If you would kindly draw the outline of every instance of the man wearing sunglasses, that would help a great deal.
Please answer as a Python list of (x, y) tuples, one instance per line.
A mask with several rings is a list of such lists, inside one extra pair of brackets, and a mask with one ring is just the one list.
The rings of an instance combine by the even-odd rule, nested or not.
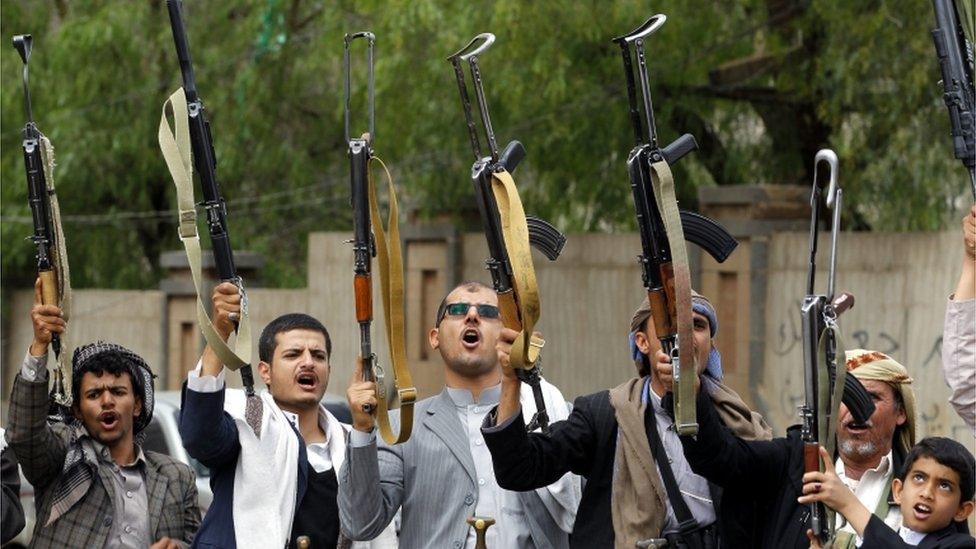
[[(402, 506), (400, 547), (472, 548), (475, 544), (475, 534), (465, 521), (472, 516), (489, 516), (497, 521), (488, 531), (488, 547), (568, 547), (568, 534), (572, 529), (580, 496), (579, 477), (571, 474), (561, 475), (555, 482), (536, 490), (519, 493), (501, 489), (496, 482), (489, 453), (479, 429), (486, 413), (500, 401), (502, 376), (496, 346), (502, 327), (495, 291), (481, 283), (471, 282), (455, 287), (441, 303), (428, 341), (444, 360), (445, 389), (439, 394), (415, 404), (415, 424), (409, 441), (390, 447), (376, 437), (373, 416), (362, 411), (365, 404), (376, 405), (374, 383), (362, 382), (361, 362), (347, 394), (353, 415), (353, 429), (339, 480), (339, 503), (341, 522), (352, 539), (370, 539), (378, 535)], [(554, 422), (568, 417), (567, 403), (558, 389), (543, 380), (546, 409)], [(535, 412), (531, 390), (522, 384), (521, 406), (529, 413)]]

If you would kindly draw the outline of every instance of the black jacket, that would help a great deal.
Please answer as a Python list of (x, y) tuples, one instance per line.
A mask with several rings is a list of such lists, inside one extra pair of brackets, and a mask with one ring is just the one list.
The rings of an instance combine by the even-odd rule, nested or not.
[(918, 546), (913, 546), (904, 542), (898, 534), (876, 516), (872, 515), (864, 533), (863, 543), (860, 549), (907, 549), (916, 547), (920, 549), (972, 549), (976, 544), (976, 540), (968, 534), (959, 532), (956, 525), (951, 524), (940, 530), (926, 535)]
[[(681, 437), (686, 458), (694, 471), (724, 489), (726, 498), (743, 500), (747, 497), (756, 504), (757, 522), (756, 547), (808, 549), (809, 543), (805, 533), (809, 526), (809, 507), (796, 502), (802, 493), (803, 449), (799, 426), (788, 428), (787, 437), (764, 441), (745, 441), (733, 435), (723, 424), (706, 397), (700, 394), (697, 400), (699, 431), (697, 437)], [(904, 457), (894, 451), (892, 467), (896, 472), (900, 467)]]
[[(618, 426), (608, 390), (575, 399), (573, 411), (566, 420), (552, 423), (550, 436), (526, 432), (523, 418), (519, 416), (497, 431), (482, 429), (484, 439), (492, 455), (495, 476), (499, 486), (508, 490), (523, 491), (539, 488), (555, 482), (567, 472), (573, 472), (586, 478), (570, 544), (574, 548), (614, 547), (614, 539), (611, 508), (612, 479), (615, 458)], [(742, 499), (734, 505), (720, 503), (717, 494), (713, 493), (716, 502), (719, 530), (724, 539), (729, 540), (729, 526), (734, 525), (740, 533), (739, 521), (749, 521), (750, 517), (742, 513), (753, 508)], [(730, 544), (727, 540), (722, 547), (749, 547), (752, 543), (741, 539)], [(495, 415), (495, 410), (486, 417), (485, 425), (489, 427)]]
[[(574, 548), (613, 547), (614, 536), (610, 505), (613, 465), (617, 434), (617, 424), (607, 390), (575, 399), (573, 411), (566, 420), (552, 423), (550, 436), (526, 433), (524, 421), (520, 415), (499, 431), (482, 431), (485, 442), (492, 455), (495, 477), (500, 487), (516, 491), (525, 491), (547, 486), (560, 478), (569, 471), (587, 478), (569, 545)], [(496, 410), (489, 414), (486, 420), (495, 417)]]
[(19, 468), (15, 457), (10, 449), (6, 448), (0, 454), (0, 459), (3, 463), (0, 467), (0, 475), (2, 475), (2, 516), (0, 532), (0, 544), (4, 544), (16, 537), (25, 526), (25, 515), (20, 500), (20, 479)]

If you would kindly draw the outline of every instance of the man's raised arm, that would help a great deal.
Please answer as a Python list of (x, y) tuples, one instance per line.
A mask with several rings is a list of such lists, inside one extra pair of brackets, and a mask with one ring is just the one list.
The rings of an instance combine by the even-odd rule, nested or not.
[(58, 437), (47, 420), (49, 405), (48, 378), (46, 366), (48, 349), (54, 334), (63, 334), (67, 326), (60, 308), (54, 305), (42, 305), (40, 278), (34, 285), (34, 301), (30, 316), (33, 328), (33, 339), (20, 371), (13, 384), (8, 418), (7, 437), (10, 445), (17, 457), (26, 478), (37, 488), (45, 487), (60, 474), (66, 454), (66, 441)]
[[(380, 535), (391, 521), (402, 503), (404, 484), (402, 445), (378, 445), (374, 415), (377, 405), (374, 382), (363, 381), (363, 363), (361, 358), (357, 358), (356, 367), (347, 392), (347, 396), (353, 418), (353, 422), (346, 451), (346, 458), (339, 472), (338, 483), (338, 500), (340, 523), (345, 534), (352, 539), (358, 541), (371, 540)], [(399, 415), (395, 413), (389, 417), (395, 432), (399, 429)]]
[[(236, 460), (241, 449), (236, 425), (232, 417), (224, 411), (225, 383), (224, 366), (208, 344), (197, 366), (189, 372), (182, 396), (179, 427), (184, 447), (190, 455), (208, 467), (218, 467)], [(213, 295), (213, 325), (218, 334), (226, 341), (234, 329), (233, 318), (240, 314), (241, 298), (238, 288), (234, 284), (225, 282), (215, 287)]]

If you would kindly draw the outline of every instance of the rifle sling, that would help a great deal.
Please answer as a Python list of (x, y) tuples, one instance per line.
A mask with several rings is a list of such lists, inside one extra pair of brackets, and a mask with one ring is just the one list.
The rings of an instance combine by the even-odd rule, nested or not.
[(678, 368), (673, 372), (675, 425), (679, 435), (696, 435), (698, 430), (694, 384), (697, 374), (693, 349), (693, 330), (690, 271), (683, 228), (679, 212), (672, 173), (666, 161), (662, 160), (650, 165), (654, 198), (664, 224), (671, 254), (674, 277), (673, 293), (677, 316), (677, 328)]
[[(40, 134), (39, 145), (46, 185), (46, 191), (49, 207), (51, 227), (54, 233), (51, 237), (54, 245), (50, 248), (55, 281), (54, 286), (57, 291), (57, 304), (61, 310), (63, 319), (67, 322), (71, 313), (72, 295), (68, 259), (59, 203), (55, 188), (54, 174), (55, 160), (54, 149), (49, 139), (45, 135)], [(57, 367), (63, 380), (67, 371), (67, 387), (71, 387), (71, 368), (64, 369), (64, 357), (69, 353), (65, 341), (66, 333), (62, 333), (60, 337), (62, 346), (61, 351), (56, 357)], [(64, 401), (58, 404), (69, 406), (72, 400), (66, 395), (61, 395)]]
[(512, 270), (512, 280), (522, 328), (511, 348), (511, 368), (532, 370), (546, 341), (532, 334), (541, 313), (538, 286), (532, 260), (526, 216), (514, 180), (508, 171), (503, 170), (492, 174), (492, 190), (496, 201), (506, 249)]
[[(829, 323), (820, 336), (818, 344), (818, 355), (824, 361), (818, 369), (818, 409), (821, 414), (830, 414), (818, 419), (818, 439), (830, 456), (834, 455), (836, 444), (836, 427), (839, 411), (839, 407), (842, 401), (847, 370), (846, 365), (846, 352), (837, 327), (835, 323)], [(835, 511), (824, 505), (828, 531), (828, 539), (834, 537), (836, 529)], [(832, 392), (829, 380), (829, 372), (827, 351), (828, 343), (832, 341), (834, 349), (833, 367), (835, 371), (835, 376)], [(827, 467), (833, 467), (833, 463), (821, 463), (821, 472)], [(837, 357), (842, 357), (838, 365)]]
[[(647, 401), (644, 414), (644, 426), (650, 446), (651, 453), (659, 471), (668, 496), (669, 503), (679, 524), (679, 532), (683, 537), (690, 534), (699, 527), (682, 495), (670, 464), (670, 459), (664, 448), (658, 432), (656, 419), (654, 415), (653, 397), (647, 393)], [(689, 537), (685, 542), (690, 544), (695, 542)], [(648, 386), (645, 390), (650, 391)], [(664, 537), (662, 533), (659, 537)]]
[[(192, 149), (190, 141), (188, 115), (185, 93), (182, 87), (172, 94), (164, 104), (158, 131), (158, 141), (165, 160), (176, 187), (179, 213), (179, 236), (185, 250), (197, 296), (197, 319), (202, 333), (207, 343), (226, 367), (233, 370), (251, 366), (251, 333), (246, 296), (241, 286), (242, 304), (234, 348), (230, 348), (214, 328), (203, 299), (201, 257), (202, 253), (197, 225), (193, 184)], [(248, 395), (245, 414), (247, 422), (259, 437), (261, 430), (260, 399), (254, 395)], [(167, 118), (167, 108), (172, 110), (176, 130), (171, 127)]]
[[(387, 177), (389, 198), (388, 231), (383, 229), (372, 171), (367, 169), (370, 216), (379, 268), (380, 286), (386, 332), (393, 369), (393, 379), (392, 388), (387, 381), (382, 369), (377, 366), (377, 418), (381, 435), (389, 445), (405, 442), (411, 435), (413, 421), (413, 408), (417, 392), (407, 365), (405, 345), (404, 281), (401, 242), (398, 225), (398, 208), (392, 176), (384, 163), (377, 157), (371, 155), (370, 168), (374, 160), (382, 167)], [(401, 411), (399, 432), (394, 433), (389, 418), (389, 410), (398, 406)], [(396, 393), (390, 395), (390, 388)]]

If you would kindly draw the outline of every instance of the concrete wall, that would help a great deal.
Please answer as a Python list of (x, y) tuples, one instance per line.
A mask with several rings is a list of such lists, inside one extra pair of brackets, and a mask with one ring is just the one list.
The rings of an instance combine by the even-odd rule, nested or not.
[[(941, 341), (946, 299), (958, 281), (961, 255), (959, 234), (955, 231), (947, 233), (899, 234), (844, 234), (839, 244), (837, 290), (850, 292), (856, 296), (856, 305), (838, 320), (846, 347), (877, 350), (890, 355), (909, 369), (918, 400), (919, 437), (936, 434), (950, 435), (959, 440), (971, 442), (971, 435), (947, 402), (950, 393), (941, 375)], [(770, 240), (764, 363), (761, 377), (752, 381), (750, 389), (779, 432), (796, 419), (796, 406), (802, 401), (802, 369), (799, 303), (806, 281), (807, 235), (796, 233), (775, 234)], [(819, 265), (827, 265), (829, 240), (822, 237)], [(821, 269), (818, 279), (819, 292), (826, 288), (826, 278)]]
[[(940, 375), (940, 338), (946, 297), (958, 280), (959, 235), (954, 231), (945, 233), (895, 234), (844, 233), (838, 261), (838, 289), (855, 293), (858, 304), (839, 321), (848, 348), (866, 347), (888, 353), (908, 366), (915, 380), (921, 421), (920, 434), (946, 434), (968, 441), (963, 424), (947, 405), (948, 391)], [(692, 250), (695, 283), (719, 308), (720, 330), (717, 343), (723, 354), (728, 383), (771, 420), (778, 434), (794, 421), (802, 389), (802, 364), (799, 352), (799, 304), (805, 289), (807, 234), (799, 232), (775, 232), (746, 239), (723, 266)], [(627, 351), (626, 334), (631, 314), (644, 295), (636, 260), (640, 247), (638, 235), (572, 234), (561, 259), (553, 264), (537, 253), (535, 263), (541, 291), (542, 317), (539, 327), (548, 342), (542, 356), (545, 374), (570, 399), (620, 383), (635, 373)], [(161, 375), (159, 387), (177, 388), (203, 345), (195, 327), (192, 297), (155, 291), (78, 290), (68, 345), (100, 338), (120, 342), (145, 356)], [(454, 283), (464, 280), (490, 281), (482, 265), (487, 250), (482, 234), (458, 234), (449, 229), (406, 229), (407, 351), (413, 377), (422, 398), (436, 393), (443, 386), (443, 365), (425, 343), (439, 301)], [(258, 288), (249, 289), (255, 362), (257, 355), (257, 335), (268, 321), (285, 312), (306, 311), (328, 325), (333, 341), (331, 393), (343, 395), (360, 345), (352, 292), (352, 252), (345, 233), (310, 234), (308, 287), (285, 290)], [(11, 323), (2, 351), (4, 383), (10, 382), (30, 341), (30, 292), (13, 292)], [(381, 365), (389, 365), (378, 288), (374, 279), (375, 322), (373, 328), (374, 347)], [(229, 383), (239, 385), (238, 376), (230, 375)], [(826, 265), (826, 253), (822, 251), (820, 263)]]

